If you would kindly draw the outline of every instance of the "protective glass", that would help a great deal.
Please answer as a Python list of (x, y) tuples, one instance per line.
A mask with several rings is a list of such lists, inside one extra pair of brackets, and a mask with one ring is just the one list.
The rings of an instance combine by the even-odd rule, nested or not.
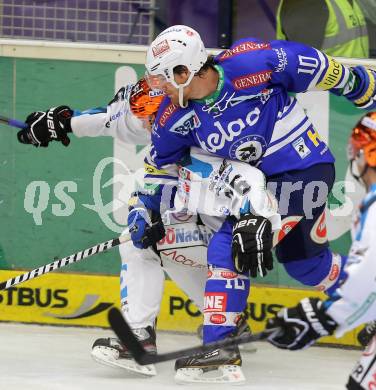
[(156, 75), (152, 75), (147, 72), (145, 74), (145, 78), (148, 85), (152, 90), (162, 90), (163, 88), (168, 82), (167, 78), (164, 75), (160, 74)]

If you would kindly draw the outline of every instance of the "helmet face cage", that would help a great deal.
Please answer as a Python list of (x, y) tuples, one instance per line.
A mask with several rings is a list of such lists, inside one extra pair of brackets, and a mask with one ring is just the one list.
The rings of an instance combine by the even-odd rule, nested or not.
[(146, 71), (144, 77), (148, 85), (151, 90), (162, 90), (166, 83), (170, 82), (169, 81), (165, 76), (161, 74), (155, 75), (148, 73), (148, 71)]
[(146, 80), (142, 78), (133, 86), (130, 97), (130, 107), (133, 114), (139, 118), (142, 119), (148, 118), (156, 114), (161, 103), (164, 97), (163, 91), (156, 89), (151, 89), (148, 84)]

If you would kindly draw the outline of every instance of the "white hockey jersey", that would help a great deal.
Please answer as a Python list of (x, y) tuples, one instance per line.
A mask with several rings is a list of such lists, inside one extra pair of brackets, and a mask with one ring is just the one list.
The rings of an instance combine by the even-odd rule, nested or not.
[(149, 145), (151, 141), (150, 132), (146, 130), (142, 121), (131, 112), (129, 104), (129, 99), (132, 85), (128, 85), (120, 90), (112, 101), (105, 107), (90, 109), (81, 112), (74, 109), (73, 117), (71, 120), (71, 127), (74, 134), (78, 137), (88, 137), (111, 136), (129, 144), (142, 145)]
[(369, 192), (364, 199), (359, 210), (358, 216), (354, 222), (353, 231), (353, 243), (350, 250), (349, 255), (348, 265), (346, 269), (348, 276), (346, 280), (333, 296), (324, 303), (327, 307), (327, 312), (339, 325), (335, 333), (337, 337), (340, 337), (346, 332), (362, 324), (376, 319), (376, 183), (371, 186)]

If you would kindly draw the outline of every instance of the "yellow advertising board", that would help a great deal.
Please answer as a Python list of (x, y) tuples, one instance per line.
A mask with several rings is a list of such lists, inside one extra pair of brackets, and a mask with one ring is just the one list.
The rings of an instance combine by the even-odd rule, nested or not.
[[(0, 321), (5, 321), (73, 326), (85, 326), (108, 327), (107, 316), (107, 310), (113, 306), (119, 307), (120, 297), (119, 278), (114, 276), (51, 273), (0, 292)], [(284, 306), (292, 306), (305, 296), (324, 296), (316, 291), (254, 285), (248, 300), (248, 308), (250, 315), (250, 324), (253, 331), (257, 332), (262, 330), (266, 320), (275, 314)], [(195, 332), (202, 321), (202, 316), (194, 305), (173, 281), (167, 280), (165, 284), (165, 291), (158, 320), (158, 329), (163, 330), (187, 332)], [(347, 345), (352, 346), (358, 345), (355, 329), (340, 339), (329, 337), (323, 338), (321, 342)], [(21, 273), (17, 271), (0, 271), (0, 280), (4, 281)]]

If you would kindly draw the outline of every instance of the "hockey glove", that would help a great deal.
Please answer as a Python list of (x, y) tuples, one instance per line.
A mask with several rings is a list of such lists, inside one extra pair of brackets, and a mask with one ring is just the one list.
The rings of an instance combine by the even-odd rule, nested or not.
[(17, 136), (20, 143), (27, 144), (31, 144), (37, 147), (47, 147), (50, 141), (60, 141), (65, 146), (69, 146), (70, 140), (67, 135), (71, 130), (70, 122), (73, 112), (68, 106), (60, 106), (55, 108), (51, 108), (45, 112), (40, 111), (31, 113), (26, 119), (28, 127), (18, 132)]
[(317, 298), (304, 298), (298, 305), (292, 308), (284, 308), (273, 318), (267, 321), (266, 329), (279, 328), (280, 332), (274, 332), (267, 340), (279, 349), (298, 350), (306, 348), (313, 344), (316, 340), (323, 336), (327, 336), (333, 334), (337, 324), (331, 317), (327, 315), (322, 307), (322, 302)]
[(268, 270), (273, 270), (272, 243), (272, 227), (270, 221), (264, 217), (252, 215), (248, 213), (242, 216), (237, 221), (233, 229), (232, 248), (232, 256), (236, 270), (240, 273), (245, 273), (250, 272), (250, 277), (256, 277), (258, 272), (260, 276), (265, 276)]
[(130, 207), (128, 218), (128, 222), (129, 230), (134, 246), (140, 249), (145, 249), (150, 246), (154, 245), (164, 237), (166, 233), (164, 227), (160, 214), (155, 212), (150, 212), (150, 216), (148, 210), (144, 207), (138, 205), (135, 207)]
[(343, 92), (344, 96), (355, 104), (359, 108), (370, 110), (376, 109), (376, 73), (374, 70), (368, 69), (363, 66), (356, 66), (350, 70), (351, 72), (348, 84)]
[(360, 344), (364, 347), (368, 345), (371, 340), (376, 334), (376, 320), (373, 320), (365, 325), (359, 332), (357, 336), (357, 339)]

